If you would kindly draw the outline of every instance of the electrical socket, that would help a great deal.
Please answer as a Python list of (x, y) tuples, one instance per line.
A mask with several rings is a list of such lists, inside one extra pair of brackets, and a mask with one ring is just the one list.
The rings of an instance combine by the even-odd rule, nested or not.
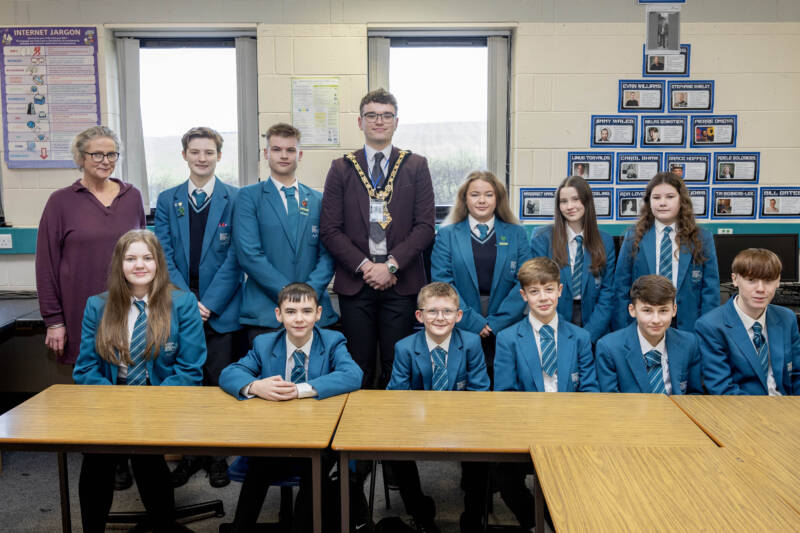
[(12, 242), (12, 235), (10, 234), (0, 234), (0, 249), (10, 249), (13, 247)]
[(733, 234), (733, 228), (718, 228), (718, 234)]

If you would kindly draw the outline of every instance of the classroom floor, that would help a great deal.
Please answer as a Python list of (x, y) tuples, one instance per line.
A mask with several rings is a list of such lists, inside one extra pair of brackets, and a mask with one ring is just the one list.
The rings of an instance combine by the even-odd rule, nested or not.
[[(57, 459), (55, 454), (31, 452), (3, 452), (0, 479), (0, 530), (11, 533), (28, 533), (57, 532), (61, 530)], [(457, 462), (420, 462), (419, 467), (423, 488), (437, 503), (437, 524), (443, 533), (459, 533), (458, 520), (463, 506), (462, 493), (459, 488), (460, 468)], [(186, 485), (175, 490), (176, 506), (214, 499), (222, 499), (227, 516), (220, 518), (211, 518), (187, 524), (194, 531), (200, 533), (217, 533), (220, 523), (231, 522), (241, 484), (233, 482), (222, 489), (211, 488), (203, 471), (194, 475)], [(70, 481), (70, 494), (73, 532), (81, 532), (78, 493), (78, 478), (82, 455), (74, 453), (67, 455)], [(408, 521), (398, 492), (390, 491), (392, 508), (387, 510), (384, 503), (382, 479), (379, 472), (376, 484), (375, 522), (384, 517), (399, 515)], [(130, 489), (116, 493), (112, 511), (133, 511), (143, 509), (135, 485)], [(272, 488), (269, 492), (260, 518), (261, 522), (276, 522), (280, 490)], [(515, 524), (514, 519), (496, 492), (493, 503), (494, 511), (490, 518), (490, 524)], [(127, 531), (130, 526), (111, 524), (106, 531)]]

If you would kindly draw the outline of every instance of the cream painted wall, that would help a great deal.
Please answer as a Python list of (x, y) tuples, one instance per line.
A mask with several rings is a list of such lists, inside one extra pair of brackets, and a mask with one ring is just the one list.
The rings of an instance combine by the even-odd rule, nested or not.
[[(587, 149), (589, 116), (593, 113), (615, 113), (617, 80), (641, 76), (642, 12), (633, 0), (614, 0), (599, 17), (616, 22), (586, 23), (583, 12), (565, 12), (565, 4), (596, 11), (594, 2), (573, 1), (556, 4), (552, 2), (498, 2), (497, 12), (506, 18), (487, 17), (482, 20), (517, 20), (507, 25), (513, 29), (511, 122), (511, 168), (514, 205), (521, 185), (555, 185), (563, 177), (567, 150)], [(762, 3), (763, 12), (752, 16), (751, 2), (735, 1), (718, 19), (788, 20), (793, 22), (691, 22), (690, 12), (699, 21), (710, 16), (696, 1), (686, 8), (681, 42), (692, 43), (692, 79), (716, 79), (716, 112), (739, 114), (738, 150), (760, 150), (762, 184), (800, 184), (795, 170), (800, 150), (800, 53), (800, 11), (794, 3), (777, 0)], [(361, 145), (362, 139), (356, 124), (359, 100), (367, 88), (367, 28), (376, 25), (383, 27), (421, 20), (407, 9), (393, 15), (382, 3), (351, 0), (259, 3), (256, 11), (253, 3), (244, 0), (225, 3), (235, 14), (243, 4), (251, 7), (251, 20), (277, 20), (310, 23), (258, 24), (259, 120), (261, 132), (278, 120), (290, 121), (290, 77), (336, 75), (341, 79), (341, 148), (326, 150), (306, 149), (299, 173), (304, 182), (321, 190), (331, 160)], [(155, 17), (141, 5), (156, 9), (150, 0), (134, 3), (129, 10), (108, 11), (119, 1), (60, 0), (61, 17), (53, 16), (53, 2), (26, 0), (0, 5), (0, 19), (12, 24), (89, 23), (93, 14), (106, 23), (150, 21)], [(3, 163), (3, 199), (7, 220), (16, 226), (36, 227), (48, 194), (80, 177), (76, 170), (8, 170)], [(118, 128), (119, 120), (112, 34), (99, 23), (102, 122)], [(0, 289), (34, 288), (32, 256), (0, 256)], [(427, 20), (480, 22), (486, 9), (471, 0), (466, 11), (444, 1)], [(187, 2), (173, 1), (159, 23), (199, 21)], [(220, 17), (220, 21), (239, 22), (245, 18), (239, 14)], [(319, 11), (321, 5), (327, 6), (313, 16), (299, 9), (304, 6)], [(520, 4), (519, 19), (512, 16), (511, 4)], [(281, 4), (279, 17), (268, 8)], [(185, 12), (175, 7), (186, 3)], [(364, 20), (365, 10), (372, 14)]]

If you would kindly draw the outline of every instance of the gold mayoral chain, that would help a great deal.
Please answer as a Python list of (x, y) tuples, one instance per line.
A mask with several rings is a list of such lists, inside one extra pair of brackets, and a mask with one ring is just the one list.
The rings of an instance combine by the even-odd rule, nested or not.
[(357, 161), (355, 156), (355, 152), (347, 154), (345, 157), (350, 160), (364, 185), (370, 198), (382, 201), (383, 205), (384, 221), (378, 223), (382, 229), (386, 229), (392, 220), (391, 216), (388, 209), (388, 204), (391, 202), (393, 190), (393, 184), (399, 169), (406, 155), (411, 152), (408, 150), (400, 150), (398, 158), (386, 182), (386, 187), (381, 191), (376, 190), (372, 185)]

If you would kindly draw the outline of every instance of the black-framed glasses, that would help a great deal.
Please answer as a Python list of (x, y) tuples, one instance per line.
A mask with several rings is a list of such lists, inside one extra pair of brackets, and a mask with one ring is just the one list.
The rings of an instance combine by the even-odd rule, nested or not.
[(454, 317), (457, 312), (457, 309), (423, 309), (425, 308), (419, 310), (428, 318), (431, 319), (435, 319), (441, 314), (445, 319), (449, 319)]
[(93, 161), (97, 163), (101, 163), (105, 157), (111, 163), (116, 162), (119, 158), (119, 152), (112, 151), (107, 153), (101, 152), (93, 152), (91, 153), (87, 152), (83, 152), (85, 156), (90, 156)]
[(396, 118), (396, 114), (391, 112), (378, 113), (374, 112), (367, 112), (362, 115), (368, 122), (373, 123), (377, 121), (380, 117), (384, 122), (388, 122), (393, 120)]

